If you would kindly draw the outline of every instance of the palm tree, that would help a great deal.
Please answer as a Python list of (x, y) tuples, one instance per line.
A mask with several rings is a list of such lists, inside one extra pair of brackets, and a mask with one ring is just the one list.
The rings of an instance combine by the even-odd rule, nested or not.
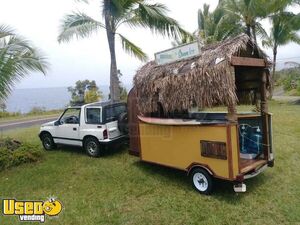
[(65, 17), (61, 26), (61, 31), (58, 37), (58, 41), (61, 42), (69, 41), (72, 37), (85, 38), (89, 36), (100, 29), (105, 29), (106, 33), (111, 57), (110, 78), (110, 95), (112, 100), (120, 100), (120, 93), (118, 73), (116, 58), (115, 41), (117, 36), (119, 38), (125, 51), (143, 61), (147, 61), (147, 55), (143, 52), (141, 48), (137, 46), (123, 35), (118, 32), (118, 28), (122, 25), (126, 25), (132, 28), (147, 28), (154, 32), (165, 36), (179, 38), (182, 34), (186, 35), (187, 33), (180, 26), (177, 21), (166, 15), (168, 10), (165, 5), (157, 3), (152, 5), (145, 0), (102, 0), (102, 15), (104, 19), (104, 23), (96, 20), (83, 13), (75, 13), (65, 16)]
[(222, 2), (220, 2), (217, 8), (212, 12), (209, 11), (210, 6), (208, 4), (204, 4), (202, 9), (198, 9), (198, 29), (196, 32), (200, 40), (204, 45), (224, 40), (228, 38), (236, 35), (243, 32), (242, 27), (239, 20), (234, 17), (227, 16), (226, 11), (222, 7)]
[(273, 67), (272, 76), (275, 77), (276, 64), (277, 58), (277, 51), (279, 46), (282, 46), (287, 44), (291, 42), (296, 42), (294, 43), (300, 44), (300, 37), (298, 33), (297, 32), (300, 28), (300, 14), (294, 14), (290, 12), (282, 11), (280, 11), (270, 17), (271, 22), (272, 26), (270, 36), (262, 42), (263, 46), (267, 47), (272, 48), (273, 52)]
[(198, 28), (193, 34), (193, 36), (184, 36), (179, 40), (175, 40), (171, 45), (176, 46), (183, 44), (188, 43), (197, 39), (203, 45), (211, 44), (220, 41), (224, 40), (230, 37), (235, 36), (243, 32), (242, 26), (239, 20), (234, 17), (227, 16), (226, 11), (222, 7), (221, 1), (218, 6), (214, 11), (210, 12), (210, 5), (206, 4), (203, 5), (203, 9), (198, 9)]
[(179, 38), (175, 38), (171, 43), (173, 47), (175, 47), (189, 43), (194, 41), (198, 39), (197, 38), (196, 33), (192, 33), (194, 34), (183, 35), (178, 39)]
[(15, 83), (33, 71), (37, 71), (46, 74), (48, 64), (45, 57), (28, 41), (16, 34), (14, 30), (9, 27), (5, 25), (0, 25), (0, 99), (5, 99), (11, 91)]
[(228, 16), (234, 17), (238, 20), (242, 22), (245, 30), (246, 34), (254, 39), (255, 43), (257, 43), (257, 34), (262, 36), (266, 36), (266, 33), (258, 19), (266, 18), (269, 13), (272, 7), (275, 8), (275, 5), (271, 4), (272, 1), (264, 0), (225, 0), (220, 2), (228, 14)]

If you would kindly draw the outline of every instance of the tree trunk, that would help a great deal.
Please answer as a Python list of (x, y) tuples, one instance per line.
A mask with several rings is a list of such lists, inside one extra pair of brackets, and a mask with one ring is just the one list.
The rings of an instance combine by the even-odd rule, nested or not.
[(104, 1), (105, 13), (105, 19), (106, 31), (109, 47), (111, 59), (110, 76), (110, 99), (113, 101), (119, 101), (120, 99), (120, 95), (119, 80), (117, 66), (115, 48), (115, 30), (113, 18), (111, 14), (110, 9), (111, 0), (106, 0)]
[(251, 26), (253, 37), (254, 43), (255, 41), (256, 46), (259, 46), (257, 45), (257, 41), (256, 28), (254, 24), (253, 26)]
[(111, 58), (110, 77), (110, 88), (111, 100), (115, 101), (119, 101), (120, 99), (120, 95), (119, 80), (117, 66), (115, 50), (115, 34), (113, 33), (107, 32), (109, 46)]
[(277, 55), (277, 45), (275, 42), (273, 49), (273, 56), (272, 75), (270, 81), (271, 88), (270, 89), (270, 94), (269, 99), (271, 99), (273, 95), (274, 86), (275, 78), (276, 67)]
[(246, 33), (250, 38), (251, 36), (251, 26), (248, 24), (246, 24)]

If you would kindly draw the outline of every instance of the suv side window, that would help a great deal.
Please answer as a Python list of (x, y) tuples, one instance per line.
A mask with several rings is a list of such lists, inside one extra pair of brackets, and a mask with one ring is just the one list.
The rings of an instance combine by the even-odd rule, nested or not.
[(68, 109), (67, 109), (61, 117), (60, 119), (60, 123), (63, 124), (79, 124), (80, 112), (80, 108), (70, 108)]
[(105, 108), (105, 122), (110, 122), (118, 119), (119, 115), (124, 112), (126, 112), (126, 105), (115, 105), (117, 106), (112, 106)]
[(86, 108), (86, 123), (89, 124), (101, 124), (101, 109), (99, 108)]

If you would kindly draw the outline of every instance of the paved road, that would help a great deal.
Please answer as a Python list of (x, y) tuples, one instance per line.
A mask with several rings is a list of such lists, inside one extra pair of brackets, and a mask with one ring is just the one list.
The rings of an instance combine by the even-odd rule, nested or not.
[(13, 121), (5, 122), (0, 123), (0, 131), (4, 131), (12, 129), (21, 128), (29, 127), (35, 125), (39, 125), (57, 119), (58, 116), (54, 116), (56, 117), (50, 117), (35, 119), (29, 119), (17, 120)]
[(300, 104), (300, 96), (284, 96), (285, 92), (283, 88), (284, 87), (277, 87), (279, 88), (275, 88), (272, 99), (279, 101), (289, 102), (292, 103), (296, 103)]
[(289, 102), (294, 103), (300, 103), (300, 97), (298, 96), (273, 96), (272, 99), (279, 101)]

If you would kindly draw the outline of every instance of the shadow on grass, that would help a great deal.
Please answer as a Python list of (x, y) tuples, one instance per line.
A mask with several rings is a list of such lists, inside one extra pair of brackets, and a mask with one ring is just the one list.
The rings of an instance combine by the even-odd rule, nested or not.
[[(128, 145), (124, 144), (114, 144), (116, 145), (104, 146), (103, 147), (100, 158), (105, 157), (105, 158), (108, 157), (114, 156), (123, 153), (128, 147)], [(62, 145), (60, 143), (54, 151), (60, 151), (69, 153), (73, 154), (84, 155), (88, 156), (86, 152), (83, 147), (67, 145)]]
[(86, 153), (82, 147), (67, 145), (62, 145), (60, 144), (56, 146), (58, 147), (54, 150), (52, 151), (58, 151), (77, 154), (82, 155), (86, 155)]
[(143, 173), (147, 174), (148, 175), (154, 176), (158, 179), (163, 182), (169, 182), (174, 185), (179, 186), (186, 190), (191, 187), (190, 184), (189, 179), (185, 171), (178, 170), (173, 168), (163, 166), (151, 163), (141, 161), (137, 161), (132, 164), (132, 165), (143, 171)]
[(300, 99), (297, 100), (292, 102), (292, 104), (296, 105), (300, 105)]
[[(233, 189), (233, 182), (228, 181), (219, 179), (213, 179), (214, 185), (213, 192), (210, 197), (220, 201), (223, 201), (229, 204), (235, 204), (241, 202), (245, 196), (253, 194), (257, 191), (259, 191), (260, 187), (267, 184), (268, 177), (262, 174), (251, 179), (244, 181), (247, 186), (247, 193), (235, 193)], [(167, 182), (174, 186), (183, 190), (189, 191), (193, 191), (197, 193), (193, 188), (193, 185), (190, 179), (187, 175), (185, 171), (183, 171), (163, 166), (146, 162), (138, 161), (131, 164), (141, 170), (145, 173), (149, 175), (154, 176), (163, 182)]]
[(117, 144), (106, 146), (102, 153), (101, 157), (109, 158), (112, 157), (117, 157), (122, 154), (124, 154), (125, 151), (128, 151), (128, 144), (126, 143), (119, 143), (121, 144)]

